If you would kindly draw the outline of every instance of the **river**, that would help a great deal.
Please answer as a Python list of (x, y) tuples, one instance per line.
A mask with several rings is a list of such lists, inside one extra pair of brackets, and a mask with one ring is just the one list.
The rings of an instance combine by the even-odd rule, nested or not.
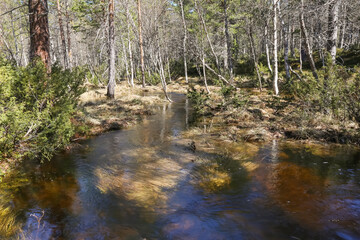
[[(220, 141), (216, 134), (208, 133), (210, 126), (194, 123), (188, 101), (181, 94), (172, 94), (173, 103), (168, 103), (158, 107), (157, 114), (146, 117), (140, 124), (125, 130), (115, 131), (84, 141), (75, 150), (59, 154), (51, 161), (34, 167), (31, 163), (25, 164), (10, 176), (4, 178), (0, 185), (0, 238), (11, 239), (199, 239), (360, 239), (360, 151), (354, 147), (329, 145), (311, 145), (285, 141), (274, 141), (266, 143), (236, 143)], [(190, 137), (188, 133), (194, 125), (201, 126), (207, 134)]]

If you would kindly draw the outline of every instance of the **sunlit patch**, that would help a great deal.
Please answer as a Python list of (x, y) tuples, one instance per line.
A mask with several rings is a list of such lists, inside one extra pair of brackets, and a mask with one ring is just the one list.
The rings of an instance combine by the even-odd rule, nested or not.
[(24, 175), (12, 176), (18, 174), (15, 172), (10, 172), (4, 179), (0, 186), (0, 237), (9, 238), (21, 229), (22, 225), (18, 220), (18, 213), (14, 205), (14, 197), (17, 191), (21, 188), (29, 184), (29, 181)]
[(252, 172), (256, 170), (259, 166), (259, 164), (252, 162), (244, 162), (241, 164), (248, 172)]
[(230, 187), (229, 186), (231, 182), (231, 177), (230, 173), (224, 170), (218, 163), (204, 162), (201, 165), (195, 168), (195, 173), (193, 177), (194, 184), (197, 185), (207, 192), (215, 192), (225, 188)]

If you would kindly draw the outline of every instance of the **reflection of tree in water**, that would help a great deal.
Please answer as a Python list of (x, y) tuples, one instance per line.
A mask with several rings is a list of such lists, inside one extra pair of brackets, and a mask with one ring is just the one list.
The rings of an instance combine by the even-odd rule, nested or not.
[(18, 191), (25, 186), (28, 185), (28, 179), (23, 175), (14, 176), (12, 175), (7, 175), (0, 184), (0, 218), (1, 222), (0, 227), (0, 239), (4, 238), (5, 239), (9, 238), (15, 234), (21, 229), (22, 225), (19, 221), (19, 217), (21, 217), (21, 213), (18, 212), (17, 206), (18, 204), (16, 196)]
[[(304, 146), (302, 145), (295, 147), (292, 145), (285, 145), (282, 149), (283, 153), (288, 156), (288, 159), (280, 158), (280, 162), (285, 160), (293, 162), (301, 166), (313, 169), (317, 175), (328, 180), (338, 184), (345, 184), (359, 178), (360, 172), (358, 169), (360, 168), (360, 152), (347, 147), (339, 147), (332, 145), (328, 146), (316, 145), (308, 145)], [(354, 181), (358, 183), (360, 181)]]
[[(13, 219), (11, 223), (11, 230), (8, 226), (7, 235), (4, 235), (0, 225), (0, 235), (8, 236), (16, 234), (21, 237), (27, 237), (38, 234), (37, 219), (31, 214), (41, 213), (41, 209), (45, 209), (44, 217), (41, 220), (42, 224), (45, 221), (54, 228), (44, 230), (49, 231), (56, 230), (60, 237), (63, 232), (63, 226), (61, 222), (67, 215), (71, 211), (76, 193), (79, 189), (70, 164), (65, 164), (70, 161), (65, 156), (61, 159), (55, 159), (50, 163), (45, 163), (38, 168), (31, 172), (22, 169), (23, 174), (16, 173), (15, 176), (9, 176), (8, 181), (1, 184), (0, 202), (1, 206), (1, 212), (7, 211), (13, 215), (5, 217), (0, 216), (0, 220)], [(3, 202), (7, 202), (7, 206), (3, 203)], [(8, 190), (3, 193), (4, 189)]]
[[(279, 206), (293, 219), (301, 225), (312, 231), (318, 232), (335, 231), (338, 227), (359, 233), (353, 228), (360, 223), (357, 216), (360, 208), (354, 209), (354, 200), (360, 193), (359, 188), (354, 186), (352, 182), (357, 176), (349, 173), (349, 169), (358, 169), (358, 153), (350, 152), (342, 152), (337, 149), (335, 155), (329, 154), (334, 151), (326, 151), (322, 153), (317, 148), (315, 156), (311, 148), (285, 148), (279, 154), (279, 162), (275, 164), (271, 164), (267, 169), (264, 165), (258, 173), (264, 176), (262, 180), (275, 204)], [(350, 193), (345, 189), (351, 189)], [(343, 194), (345, 190), (348, 194)]]

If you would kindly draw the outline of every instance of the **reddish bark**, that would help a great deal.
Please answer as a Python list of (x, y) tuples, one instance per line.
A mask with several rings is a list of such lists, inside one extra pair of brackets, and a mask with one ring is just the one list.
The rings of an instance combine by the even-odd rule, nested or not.
[(34, 60), (39, 56), (49, 72), (51, 71), (50, 46), (50, 40), (48, 18), (48, 7), (47, 0), (29, 0), (29, 11), (30, 33), (30, 60)]

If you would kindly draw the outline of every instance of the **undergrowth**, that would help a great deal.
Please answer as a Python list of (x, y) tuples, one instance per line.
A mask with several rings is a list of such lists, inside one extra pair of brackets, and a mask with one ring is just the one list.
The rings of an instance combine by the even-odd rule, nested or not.
[(58, 66), (53, 66), (51, 74), (48, 74), (43, 64), (39, 60), (36, 64), (26, 67), (15, 67), (6, 61), (0, 60), (0, 160), (9, 159), (31, 158), (50, 159), (56, 150), (67, 144), (74, 133), (74, 128), (71, 122), (71, 118), (75, 110), (78, 98), (83, 91), (82, 87), (84, 76), (83, 72), (77, 69), (71, 70), (63, 70)]

